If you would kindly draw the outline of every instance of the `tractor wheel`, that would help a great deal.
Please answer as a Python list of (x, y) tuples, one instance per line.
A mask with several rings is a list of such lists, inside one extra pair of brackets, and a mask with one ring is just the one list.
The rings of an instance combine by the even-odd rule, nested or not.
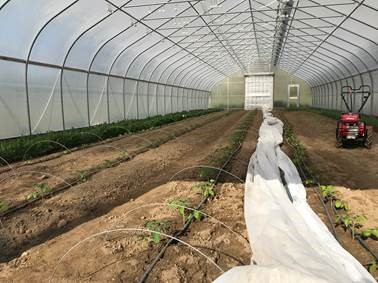
[(342, 138), (340, 135), (339, 130), (339, 125), (338, 123), (336, 130), (336, 148), (340, 148), (343, 147), (343, 143)]
[(371, 149), (372, 145), (372, 136), (369, 136), (368, 131), (367, 129), (365, 132), (364, 146), (368, 149)]

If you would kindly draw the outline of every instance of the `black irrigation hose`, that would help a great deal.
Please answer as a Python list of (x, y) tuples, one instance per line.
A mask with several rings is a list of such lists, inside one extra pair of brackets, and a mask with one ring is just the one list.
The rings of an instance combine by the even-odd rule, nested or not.
[[(11, 206), (7, 209), (1, 212), (0, 213), (0, 218), (22, 209), (32, 204), (45, 199), (46, 198), (51, 197), (70, 188), (84, 182), (79, 178), (70, 178), (72, 179), (67, 179), (62, 182), (54, 187), (51, 192), (41, 195), (31, 200), (24, 201), (16, 205)], [(103, 170), (108, 168), (117, 166), (124, 162), (130, 161), (138, 155), (148, 151), (149, 150), (157, 146), (153, 144), (146, 145), (147, 146), (137, 150), (132, 154), (128, 156), (119, 158), (112, 160), (111, 159), (112, 163), (110, 167), (100, 165), (97, 167), (87, 170), (85, 176), (87, 179)], [(162, 141), (161, 145), (162, 144), (196, 129), (214, 121), (218, 118), (214, 117), (202, 123), (200, 123), (193, 125), (195, 126), (188, 127), (175, 134), (175, 136)], [(80, 148), (78, 149), (84, 149)]]
[[(336, 230), (334, 228), (333, 222), (331, 218), (330, 214), (325, 203), (323, 199), (316, 188), (312, 187), (312, 188), (317, 195), (322, 204), (331, 227), (333, 235), (334, 235), (336, 239), (340, 244), (340, 242), (336, 234)], [(319, 189), (320, 187), (320, 183), (318, 179), (316, 177), (309, 173), (306, 176), (305, 171), (310, 172), (309, 168), (307, 166), (304, 161), (303, 159), (301, 162), (302, 163), (297, 165), (302, 173), (303, 177), (307, 180), (309, 176), (313, 180), (314, 180), (318, 187)], [(373, 256), (376, 261), (378, 261), (378, 257), (365, 241), (358, 235), (357, 235), (353, 238), (357, 239), (358, 243), (370, 254)], [(283, 117), (280, 117), (284, 120), (286, 125), (289, 125), (288, 121)], [(337, 215), (337, 210), (333, 207), (332, 207), (334, 214)], [(287, 141), (287, 142), (295, 151), (295, 147)], [(348, 228), (351, 232), (352, 232), (350, 228)]]
[[(138, 283), (144, 283), (160, 259), (164, 254), (169, 246), (175, 242), (176, 241), (172, 238), (168, 240), (168, 241), (160, 251), (159, 253), (154, 259), (143, 274)], [(187, 221), (182, 229), (176, 232), (173, 236), (173, 237), (177, 238), (183, 234), (185, 233), (185, 232), (188, 228), (193, 220), (193, 218), (192, 218)], [(242, 147), (242, 143), (239, 143), (239, 144), (235, 151), (232, 152), (227, 160), (220, 169), (224, 169), (231, 161), (234, 157), (237, 152), (240, 151), (241, 147)], [(201, 201), (195, 208), (195, 210), (199, 210), (203, 204), (207, 201), (210, 196), (206, 197), (204, 197)], [(217, 184), (222, 173), (222, 171), (220, 170), (219, 171), (215, 180), (214, 179), (214, 184)]]

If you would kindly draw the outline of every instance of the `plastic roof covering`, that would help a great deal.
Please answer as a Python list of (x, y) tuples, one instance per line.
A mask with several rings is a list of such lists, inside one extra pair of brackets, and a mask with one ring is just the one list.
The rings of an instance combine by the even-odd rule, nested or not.
[[(250, 66), (259, 62), (272, 63), (282, 69), (305, 80), (313, 87), (327, 82), (348, 78), (360, 77), (366, 83), (373, 84), (372, 72), (377, 70), (378, 62), (377, 0), (188, 0), (35, 0), (31, 1), (11, 0), (0, 0), (0, 73), (2, 83), (13, 80), (25, 86), (27, 96), (38, 84), (38, 80), (48, 81), (54, 90), (62, 93), (67, 78), (81, 85), (86, 85), (86, 93), (94, 92), (101, 101), (104, 90), (103, 81), (119, 85), (119, 79), (123, 80), (124, 94), (126, 80), (158, 83), (178, 93), (182, 90), (184, 95), (211, 90), (212, 86), (225, 77), (237, 72), (247, 72)], [(86, 119), (79, 110), (86, 104), (77, 102), (77, 117), (66, 117), (70, 126), (78, 126), (73, 121)], [(288, 16), (281, 14), (288, 2), (292, 7)], [(20, 69), (5, 62), (15, 62), (25, 65)], [(88, 106), (101, 112), (102, 103)], [(39, 104), (35, 97), (31, 103)], [(283, 19), (287, 23), (282, 30)], [(30, 119), (39, 120), (38, 116)], [(109, 121), (117, 118), (108, 117)], [(63, 129), (65, 121), (63, 116)]]
[[(0, 55), (24, 60), (74, 68), (118, 76), (135, 78), (208, 90), (219, 80), (239, 70), (246, 71), (255, 60), (272, 61), (274, 41), (280, 35), (275, 33), (280, 18), (276, 16), (279, 1), (265, 0), (214, 0), (194, 1), (172, 0), (62, 0), (58, 1), (44, 0), (25, 1), (15, 0), (0, 0)], [(307, 80), (312, 85), (369, 71), (377, 68), (378, 62), (378, 23), (376, 19), (378, 4), (377, 0), (295, 0), (283, 46), (279, 56), (278, 67)]]

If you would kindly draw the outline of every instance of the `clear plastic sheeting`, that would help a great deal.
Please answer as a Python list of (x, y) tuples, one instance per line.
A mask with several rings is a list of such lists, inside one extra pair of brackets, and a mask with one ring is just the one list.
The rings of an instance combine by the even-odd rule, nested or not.
[[(246, 73), (254, 64), (261, 63), (273, 65), (307, 81), (314, 92), (314, 106), (337, 109), (341, 107), (336, 98), (342, 86), (350, 85), (355, 88), (362, 84), (372, 85), (373, 93), (377, 94), (378, 42), (377, 20), (378, 2), (374, 0), (191, 0), (63, 0), (59, 1), (39, 0), (30, 1), (14, 0), (2, 0), (0, 4), (0, 74), (8, 73), (0, 78), (0, 100), (1, 118), (12, 122), (0, 129), (0, 139), (4, 138), (91, 125), (104, 122), (113, 122), (123, 118), (140, 118), (156, 114), (166, 114), (179, 109), (194, 109), (207, 105), (206, 99), (214, 85), (225, 78), (239, 72)], [(368, 102), (364, 113), (377, 115), (378, 98), (373, 95)], [(19, 109), (13, 110), (13, 104), (19, 105)], [(186, 105), (186, 101), (196, 104)]]
[[(249, 164), (246, 182), (244, 208), (248, 235), (253, 255), (249, 266), (236, 267), (230, 270), (215, 280), (216, 283), (231, 282), (245, 283), (250, 282), (270, 282), (274, 283), (311, 282), (323, 283), (376, 282), (365, 268), (338, 243), (323, 223), (306, 202), (306, 192), (295, 166), (284, 152), (279, 148), (282, 142), (283, 126), (282, 122), (265, 111), (264, 119), (259, 131), (258, 144)], [(286, 187), (281, 178), (280, 169), (283, 173)]]

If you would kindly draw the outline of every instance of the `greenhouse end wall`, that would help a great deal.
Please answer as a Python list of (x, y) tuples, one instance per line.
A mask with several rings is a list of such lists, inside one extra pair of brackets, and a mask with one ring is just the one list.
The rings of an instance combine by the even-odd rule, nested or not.
[[(244, 109), (245, 95), (245, 79), (243, 74), (238, 73), (221, 81), (214, 86), (211, 93), (209, 103), (210, 107), (235, 108), (240, 109)], [(275, 69), (274, 72), (274, 104), (278, 106), (287, 105), (288, 85), (291, 84), (299, 84), (300, 88), (301, 101), (301, 105), (306, 106), (311, 106), (312, 100), (312, 92), (310, 86), (303, 80), (291, 75), (283, 70)]]

